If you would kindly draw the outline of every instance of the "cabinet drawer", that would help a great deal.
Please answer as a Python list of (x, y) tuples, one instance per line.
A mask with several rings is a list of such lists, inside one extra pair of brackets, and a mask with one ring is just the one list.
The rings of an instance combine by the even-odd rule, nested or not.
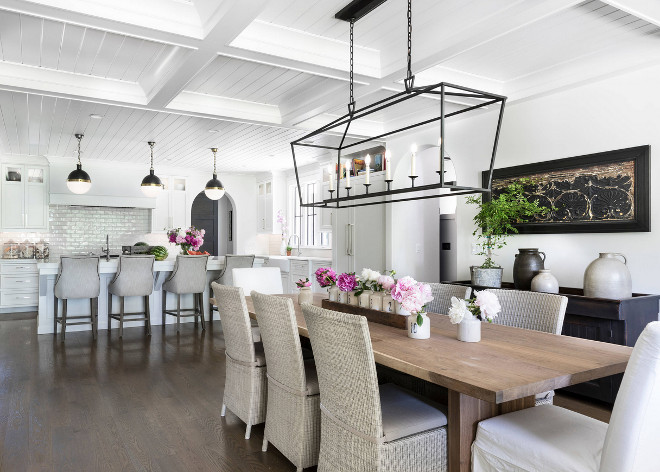
[(32, 275), (18, 276), (14, 275), (10, 276), (6, 275), (0, 275), (0, 289), (21, 290), (38, 289), (38, 275)]
[(304, 274), (304, 276), (309, 276), (309, 265), (308, 261), (292, 260), (290, 262), (290, 272), (297, 274)]
[(37, 274), (38, 272), (36, 263), (28, 263), (30, 262), (20, 263), (21, 262), (11, 263), (4, 262), (0, 264), (0, 274), (11, 274), (15, 275), (28, 274)]
[(30, 293), (10, 292), (2, 291), (0, 294), (0, 305), (4, 307), (34, 306), (38, 306), (38, 292)]

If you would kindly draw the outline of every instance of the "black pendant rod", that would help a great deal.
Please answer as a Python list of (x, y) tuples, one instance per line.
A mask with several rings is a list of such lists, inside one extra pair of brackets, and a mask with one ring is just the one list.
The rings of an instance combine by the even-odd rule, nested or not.
[(347, 5), (335, 14), (335, 18), (344, 21), (356, 21), (369, 13), (385, 2), (387, 0), (353, 0)]

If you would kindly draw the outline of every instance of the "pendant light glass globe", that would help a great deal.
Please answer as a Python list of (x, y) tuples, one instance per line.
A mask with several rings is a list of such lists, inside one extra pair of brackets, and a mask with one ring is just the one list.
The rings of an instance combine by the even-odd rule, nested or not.
[(141, 189), (144, 195), (151, 198), (158, 196), (163, 187), (161, 180), (155, 174), (153, 166), (153, 148), (156, 142), (148, 142), (151, 149), (151, 164), (150, 173), (143, 178), (141, 185)]
[(77, 168), (68, 175), (67, 180), (67, 187), (72, 193), (81, 194), (88, 192), (91, 187), (91, 179), (89, 174), (82, 169), (81, 160), (81, 141), (84, 136), (83, 134), (76, 134), (75, 136), (78, 140), (78, 159)]
[(223, 185), (217, 177), (216, 166), (216, 158), (217, 148), (211, 148), (214, 156), (214, 165), (213, 178), (207, 182), (204, 192), (207, 197), (212, 200), (218, 200), (225, 195), (225, 190)]

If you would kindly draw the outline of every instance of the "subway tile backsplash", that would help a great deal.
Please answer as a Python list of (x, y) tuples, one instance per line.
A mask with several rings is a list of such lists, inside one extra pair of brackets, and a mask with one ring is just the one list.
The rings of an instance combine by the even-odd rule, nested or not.
[(20, 243), (25, 240), (36, 241), (43, 239), (49, 242), (50, 248), (51, 260), (60, 255), (92, 252), (99, 254), (106, 243), (106, 234), (109, 235), (111, 253), (121, 253), (121, 245), (131, 245), (140, 240), (145, 240), (151, 244), (165, 240), (165, 236), (148, 234), (150, 230), (150, 210), (137, 208), (90, 207), (83, 206), (49, 205), (49, 225), (50, 231), (46, 233), (36, 232), (6, 232), (0, 233), (0, 239), (3, 243), (12, 240)]

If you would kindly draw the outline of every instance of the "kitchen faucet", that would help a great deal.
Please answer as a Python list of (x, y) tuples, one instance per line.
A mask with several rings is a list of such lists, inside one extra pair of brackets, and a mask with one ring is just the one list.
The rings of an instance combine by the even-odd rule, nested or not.
[(109, 240), (109, 236), (107, 233), (106, 238), (106, 248), (101, 247), (102, 254), (105, 254), (106, 260), (106, 261), (110, 261), (110, 255)]
[(300, 242), (300, 238), (298, 235), (294, 234), (292, 234), (289, 239), (287, 245), (290, 246), (291, 246), (291, 239), (295, 237), (297, 241), (297, 256), (301, 256)]

